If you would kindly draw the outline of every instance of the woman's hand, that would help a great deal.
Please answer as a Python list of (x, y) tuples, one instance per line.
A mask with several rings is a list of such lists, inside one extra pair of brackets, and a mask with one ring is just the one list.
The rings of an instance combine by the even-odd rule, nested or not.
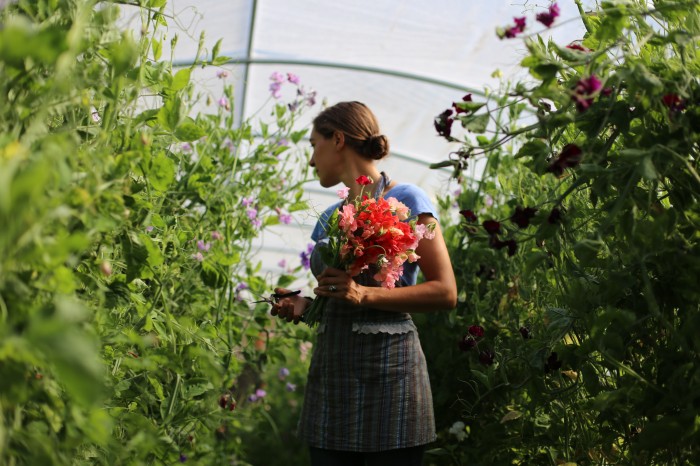
[(363, 302), (365, 288), (355, 282), (345, 271), (335, 268), (328, 267), (318, 277), (318, 286), (313, 290), (316, 295), (345, 300), (351, 302), (352, 304), (359, 305)]
[[(311, 301), (298, 295), (288, 297), (279, 299), (280, 300), (272, 305), (271, 314), (279, 317), (295, 324), (298, 324)], [(290, 293), (291, 290), (280, 288), (275, 288), (275, 293), (280, 295)]]

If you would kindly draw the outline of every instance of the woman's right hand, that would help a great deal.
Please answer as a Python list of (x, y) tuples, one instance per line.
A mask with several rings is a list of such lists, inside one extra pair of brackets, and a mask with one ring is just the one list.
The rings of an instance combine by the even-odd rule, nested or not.
[[(298, 324), (311, 301), (298, 295), (288, 297), (279, 299), (280, 300), (272, 305), (271, 314), (279, 317), (295, 324)], [(275, 293), (282, 295), (290, 292), (290, 290), (282, 288), (275, 288)]]

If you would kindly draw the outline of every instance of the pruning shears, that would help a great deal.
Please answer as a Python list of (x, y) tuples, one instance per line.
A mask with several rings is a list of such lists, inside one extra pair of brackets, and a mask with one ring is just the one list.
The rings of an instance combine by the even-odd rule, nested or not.
[(301, 290), (292, 291), (287, 293), (280, 294), (276, 293), (271, 294), (269, 298), (263, 298), (260, 300), (251, 302), (255, 304), (264, 302), (271, 305), (278, 303), (280, 299), (289, 297), (297, 295), (301, 293)]

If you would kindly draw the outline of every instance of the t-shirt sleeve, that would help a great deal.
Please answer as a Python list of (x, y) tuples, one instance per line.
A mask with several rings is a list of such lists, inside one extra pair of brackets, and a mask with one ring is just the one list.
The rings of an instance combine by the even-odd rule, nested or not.
[(437, 210), (428, 196), (422, 189), (414, 185), (407, 184), (405, 185), (398, 185), (387, 194), (387, 197), (394, 197), (408, 207), (411, 213), (411, 218), (416, 217), (422, 214), (429, 214), (437, 220), (439, 221)]
[(342, 201), (327, 208), (320, 216), (312, 232), (311, 237), (312, 241), (317, 242), (321, 239), (325, 238), (326, 236), (327, 223), (334, 211), (338, 209), (342, 203)]

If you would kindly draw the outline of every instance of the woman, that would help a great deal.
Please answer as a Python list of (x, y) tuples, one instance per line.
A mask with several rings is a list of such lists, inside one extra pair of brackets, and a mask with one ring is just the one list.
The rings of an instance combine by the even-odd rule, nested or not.
[[(310, 141), (314, 151), (310, 163), (324, 188), (342, 183), (349, 188), (349, 199), (355, 199), (362, 188), (354, 181), (363, 174), (374, 180), (362, 192), (387, 197), (394, 197), (408, 206), (420, 224), (436, 223), (434, 239), (421, 239), (416, 251), (420, 258), (417, 263), (405, 263), (403, 276), (393, 289), (382, 288), (364, 273), (354, 279), (342, 270), (325, 267), (316, 249), (311, 256), (311, 267), (319, 282), (313, 293), (330, 298), (320, 323), (309, 372), (298, 435), (309, 444), (312, 465), (421, 465), (424, 446), (435, 439), (432, 399), (425, 360), (415, 327), (409, 313), (438, 311), (455, 307), (457, 298), (456, 282), (434, 207), (424, 192), (414, 185), (397, 183), (375, 167), (375, 162), (389, 154), (388, 138), (381, 134), (375, 116), (364, 104), (357, 102), (341, 102), (321, 112), (314, 120)], [(282, 299), (273, 306), (272, 313), (295, 323), (300, 321), (310, 302), (308, 298), (294, 296)], [(312, 239), (318, 244), (325, 240), (324, 222), (341, 203), (329, 207), (322, 215), (312, 234)], [(426, 280), (417, 285), (418, 266)], [(281, 294), (289, 291), (281, 288), (275, 291)]]

